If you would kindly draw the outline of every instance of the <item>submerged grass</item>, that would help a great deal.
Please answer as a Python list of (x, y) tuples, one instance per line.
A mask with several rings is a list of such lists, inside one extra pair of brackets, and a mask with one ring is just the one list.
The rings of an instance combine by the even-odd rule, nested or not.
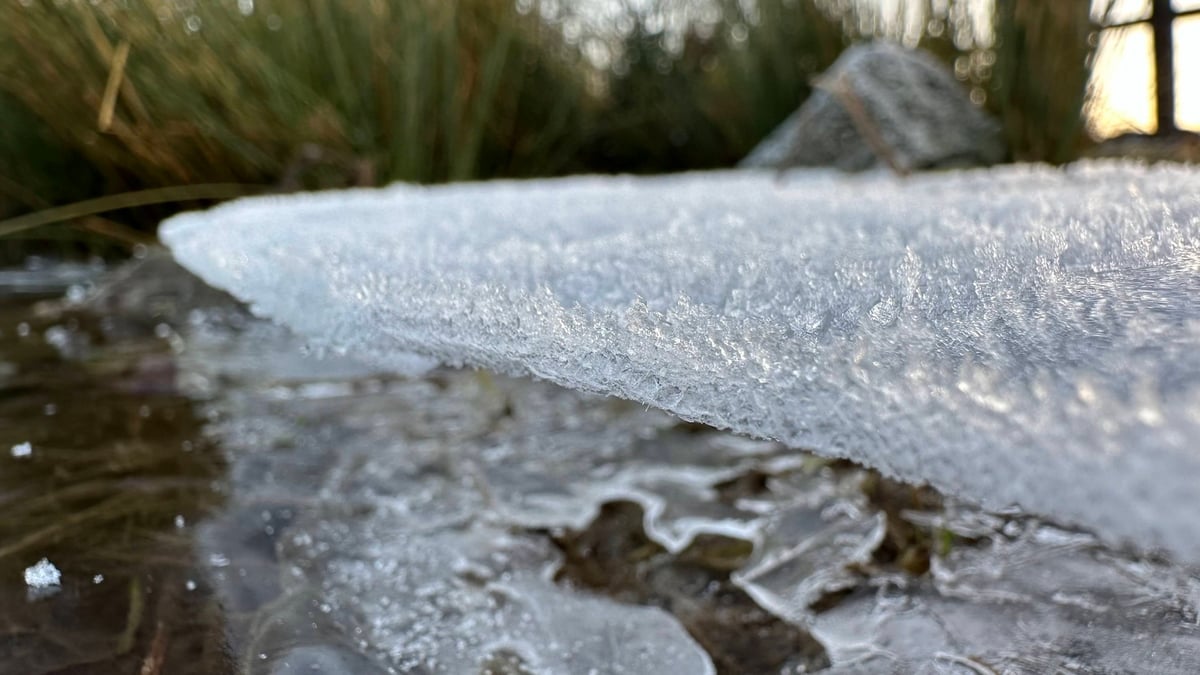
[[(132, 537), (149, 535), (170, 537), (175, 517), (191, 518), (215, 500), (211, 480), (220, 470), (220, 462), (205, 452), (180, 452), (163, 440), (184, 433), (198, 434), (198, 421), (191, 419), (190, 402), (176, 397), (113, 396), (110, 392), (86, 390), (74, 393), (56, 392), (55, 405), (60, 407), (58, 425), (46, 425), (40, 412), (19, 410), (38, 402), (33, 397), (18, 397), (0, 406), (0, 416), (10, 421), (8, 432), (30, 439), (36, 449), (33, 459), (25, 462), (5, 462), (5, 480), (0, 483), (0, 506), (6, 514), (0, 526), (0, 569), (17, 569), (42, 551), (68, 549), (95, 561), (129, 551)], [(112, 434), (125, 436), (89, 444), (89, 440)], [(94, 430), (81, 436), (81, 424), (94, 424)], [(23, 416), (30, 420), (28, 424), (10, 424)]]
[[(216, 600), (210, 594), (194, 591), (199, 564), (192, 526), (224, 500), (217, 484), (225, 470), (223, 458), (201, 435), (202, 418), (190, 400), (173, 390), (173, 372), (167, 367), (168, 347), (152, 330), (161, 317), (162, 303), (137, 303), (146, 317), (109, 316), (103, 322), (121, 334), (137, 330), (137, 337), (112, 344), (96, 317), (25, 297), (0, 293), (0, 326), (24, 325), (29, 330), (0, 332), (0, 362), (15, 365), (0, 378), (0, 478), (0, 579), (0, 660), (3, 672), (229, 673)], [(61, 587), (46, 589), (25, 588), (22, 571), (44, 557), (62, 572)], [(45, 338), (54, 332), (89, 348), (68, 360)], [(10, 444), (29, 442), (33, 452), (25, 458), (10, 457)]]

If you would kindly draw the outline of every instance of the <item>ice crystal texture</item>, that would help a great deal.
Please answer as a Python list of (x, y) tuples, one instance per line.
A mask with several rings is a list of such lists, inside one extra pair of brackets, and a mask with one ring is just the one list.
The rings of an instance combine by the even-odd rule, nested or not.
[(848, 178), (822, 173), (713, 173), (651, 178), (585, 178), (359, 191), (246, 200), (168, 221), (161, 235), (187, 267), (315, 342), (385, 364), (411, 370), (414, 353), (454, 365), (468, 364), (644, 402), (697, 421), (861, 461), (907, 481), (923, 481), (994, 507), (1012, 504), (1090, 526), (1110, 538), (1163, 547), (1191, 562), (1200, 561), (1200, 480), (1200, 248), (1200, 173), (1186, 169), (1101, 165), (1059, 170), (1026, 167), (902, 179), (880, 176)]
[(46, 558), (42, 558), (39, 562), (34, 565), (29, 567), (24, 570), (24, 580), (27, 586), (33, 589), (45, 589), (58, 586), (61, 582), (61, 574), (57, 567)]
[[(1108, 549), (1090, 535), (1044, 524), (1026, 515), (989, 513), (898, 484), (889, 489), (865, 470), (735, 435), (685, 424), (655, 409), (524, 379), (440, 368), (417, 378), (396, 378), (345, 358), (314, 360), (281, 328), (225, 310), (189, 313), (178, 375), (202, 394), (207, 437), (227, 456), (227, 498), (220, 512), (189, 525), (204, 567), (188, 590), (217, 592), (220, 604), (246, 617), (250, 635), (229, 632), (232, 653), (254, 653), (263, 672), (581, 673), (830, 672), (1196, 672), (1200, 651), (1196, 609), (1200, 584), (1193, 570)], [(900, 547), (930, 547), (932, 574), (905, 573), (888, 562)], [(634, 520), (613, 521), (613, 506), (632, 503)], [(725, 579), (741, 588), (757, 605), (739, 604)], [(804, 649), (799, 632), (812, 630), (820, 651)], [(783, 632), (759, 607), (799, 628)]]
[[(1196, 579), (1151, 562), (1127, 560), (1097, 545), (1093, 537), (1031, 522), (1021, 533), (992, 539), (987, 547), (964, 547), (935, 560), (933, 579), (903, 588), (883, 582), (874, 592), (860, 591), (812, 621), (813, 633), (829, 650), (834, 666), (829, 675), (912, 673), (1121, 673), (1148, 672), (1183, 675), (1194, 672), (1197, 664)], [(1153, 657), (1135, 645), (1149, 635), (1131, 627), (1153, 623)]]
[[(198, 525), (203, 548), (210, 552), (211, 581), (230, 605), (239, 606), (282, 583), (283, 599), (270, 602), (272, 621), (302, 617), (298, 625), (265, 637), (260, 647), (279, 663), (351, 672), (487, 673), (491, 672), (588, 673), (713, 673), (709, 658), (670, 615), (657, 608), (633, 606), (556, 584), (552, 577), (562, 557), (546, 538), (523, 533), (524, 528), (585, 527), (605, 500), (625, 498), (661, 505), (667, 493), (697, 492), (781, 453), (779, 445), (730, 437), (683, 435), (673, 443), (655, 443), (676, 421), (656, 411), (534, 383), (462, 372), (436, 373), (425, 378), (391, 381), (343, 359), (330, 359), (306, 380), (299, 375), (314, 360), (299, 353), (263, 360), (247, 379), (242, 365), (292, 342), (278, 327), (255, 325), (235, 336), (193, 329), (183, 365), (194, 379), (233, 383), (212, 404), (222, 420), (209, 431), (230, 452), (233, 502), (228, 516)], [(734, 515), (750, 522), (754, 515), (730, 508), (711, 518), (657, 511), (648, 523), (668, 540), (690, 530), (721, 531)], [(264, 532), (277, 543), (264, 547), (238, 544), (261, 541)]]

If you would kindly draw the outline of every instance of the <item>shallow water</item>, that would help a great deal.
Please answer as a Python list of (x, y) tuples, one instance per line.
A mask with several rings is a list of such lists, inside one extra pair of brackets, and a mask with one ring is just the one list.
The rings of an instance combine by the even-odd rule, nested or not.
[[(1200, 666), (1200, 578), (1178, 565), (1108, 549), (1089, 536), (1012, 513), (989, 514), (853, 467), (689, 424), (626, 402), (574, 393), (550, 384), (442, 369), (418, 378), (396, 377), (342, 358), (315, 359), (298, 341), (196, 281), (164, 258), (152, 256), (139, 267), (101, 275), (89, 267), (0, 273), (0, 637), (0, 673), (285, 673), (318, 672), (517, 673), (1074, 672), (1195, 672)], [(62, 573), (60, 586), (27, 587), (22, 572), (44, 557)], [(27, 441), (29, 457), (13, 457), (7, 449)]]
[[(59, 298), (69, 293), (78, 297), (97, 276), (98, 269), (55, 268), (0, 272), (0, 513), (0, 672), (136, 672), (144, 662), (160, 663), (158, 672), (229, 672), (220, 634), (220, 611), (210, 594), (188, 593), (186, 580), (197, 577), (198, 555), (188, 526), (219, 507), (225, 463), (211, 443), (205, 442), (194, 402), (177, 389), (171, 347), (143, 323), (147, 316), (100, 316), (58, 310)], [(45, 557), (62, 572), (61, 585), (43, 589), (26, 588), (21, 570)], [(9, 447), (28, 442), (28, 457), (12, 457)]]

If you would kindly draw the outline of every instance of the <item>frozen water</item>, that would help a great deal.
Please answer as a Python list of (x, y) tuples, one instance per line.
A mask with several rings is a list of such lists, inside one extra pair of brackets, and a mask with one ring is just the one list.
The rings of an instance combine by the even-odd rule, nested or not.
[(827, 504), (799, 504), (774, 510), (765, 518), (763, 540), (756, 548), (755, 556), (732, 578), (764, 607), (776, 615), (802, 625), (807, 622), (810, 606), (828, 594), (856, 586), (860, 578), (849, 569), (852, 565), (867, 565), (884, 537), (886, 524), (884, 514), (851, 510), (830, 514)]
[(933, 581), (919, 581), (907, 587), (884, 581), (874, 591), (857, 593), (812, 620), (813, 633), (829, 649), (834, 673), (857, 674), (880, 673), (1123, 673), (1146, 672), (1182, 675), (1195, 672), (1200, 655), (1200, 634), (1196, 601), (1200, 580), (1156, 564), (1125, 559), (1099, 547), (1093, 537), (1033, 523), (1014, 538), (998, 537), (987, 546), (958, 548), (943, 558), (935, 558)]
[(11, 447), (10, 452), (11, 456), (15, 458), (26, 458), (31, 456), (33, 451), (32, 444), (29, 442), (24, 442), (22, 443), (16, 444)]
[(96, 260), (89, 264), (79, 264), (56, 262), (51, 265), (40, 259), (30, 259), (25, 269), (0, 269), (0, 290), (7, 294), (19, 294), (40, 295), (61, 293), (64, 286), (78, 287), (84, 289), (106, 269), (102, 261)]
[(858, 460), (907, 481), (923, 481), (998, 508), (1012, 503), (1092, 527), (1108, 537), (1166, 549), (1191, 562), (1200, 562), (1200, 480), (1200, 301), (1200, 173), (1190, 169), (1089, 164), (1064, 171), (1030, 166), (912, 178), (722, 173), (650, 178), (591, 178), (362, 191), (246, 200), (166, 222), (161, 234), (183, 264), (317, 343), (387, 365), (410, 368), (413, 354), (515, 374), (528, 374), (587, 391), (607, 393), (661, 407), (689, 419)]
[(61, 582), (61, 574), (57, 567), (46, 558), (42, 558), (39, 562), (34, 565), (29, 567), (24, 570), (24, 580), (27, 586), (31, 589), (46, 589), (58, 586)]
[(402, 672), (464, 673), (489, 671), (483, 665), (503, 658), (518, 659), (528, 673), (585, 673), (594, 668), (630, 675), (671, 672), (705, 674), (714, 672), (709, 659), (672, 618), (660, 609), (628, 606), (556, 586), (548, 572), (558, 559), (547, 542), (529, 537), (517, 537), (487, 526), (434, 534), (416, 533), (403, 520), (385, 512), (356, 532), (373, 532), (373, 536), (350, 538), (330, 527), (308, 531), (315, 541), (350, 547), (303, 567), (320, 580), (323, 597), (332, 599), (330, 613), (357, 627), (368, 643), (387, 650), (388, 662)]
[[(1196, 611), (1200, 582), (1180, 566), (1148, 562), (1107, 550), (1093, 537), (963, 505), (905, 513), (928, 536), (948, 531), (980, 542), (959, 542), (933, 560), (934, 574), (915, 578), (878, 565), (884, 517), (862, 489), (864, 471), (823, 462), (774, 444), (684, 425), (655, 410), (537, 382), (462, 371), (436, 371), (419, 378), (390, 378), (360, 365), (305, 369), (313, 360), (280, 331), (250, 320), (222, 336), (218, 326), (194, 321), (179, 361), (182, 378), (196, 371), (221, 384), (209, 393), (209, 434), (228, 454), (228, 501), (223, 512), (189, 525), (206, 568), (194, 586), (214, 589), (234, 616), (248, 616), (249, 636), (231, 636), (233, 652), (251, 654), (248, 673), (297, 673), (318, 670), (364, 673), (405, 672), (709, 672), (713, 665), (678, 623), (697, 613), (725, 611), (693, 609), (712, 589), (683, 584), (659, 598), (673, 613), (604, 599), (550, 579), (563, 558), (544, 533), (591, 524), (602, 502), (632, 500), (644, 507), (646, 535), (673, 551), (707, 532), (753, 541), (750, 558), (731, 557), (734, 580), (767, 610), (812, 629), (829, 650), (834, 672), (1053, 672), (1052, 663), (1077, 672), (1194, 672), (1200, 656)], [(725, 644), (752, 644), (758, 624), (719, 633)], [(245, 376), (237, 376), (251, 352), (272, 353)], [(831, 602), (827, 594), (840, 589), (851, 595)], [(785, 672), (741, 668), (727, 672)]]
[[(724, 436), (687, 434), (674, 443), (652, 443), (659, 433), (677, 423), (659, 412), (537, 384), (464, 372), (430, 374), (422, 379), (397, 380), (348, 362), (337, 368), (306, 368), (314, 357), (285, 347), (296, 343), (277, 329), (253, 321), (233, 334), (197, 324), (180, 359), (184, 377), (224, 381), (210, 405), (217, 414), (210, 432), (230, 454), (232, 490), (229, 516), (194, 525), (210, 561), (210, 579), (230, 607), (263, 606), (266, 616), (254, 624), (289, 626), (250, 637), (272, 672), (311, 663), (349, 663), (342, 670), (447, 673), (485, 672), (582, 673), (713, 672), (709, 658), (673, 617), (659, 609), (627, 605), (561, 586), (552, 581), (561, 556), (545, 537), (519, 533), (525, 528), (584, 527), (606, 499), (621, 497), (666, 504), (662, 491), (695, 492), (780, 453), (779, 445)], [(647, 520), (654, 529), (676, 539), (724, 527), (724, 517), (753, 518), (732, 508), (706, 518), (689, 511), (687, 527), (675, 524), (682, 516), (664, 509)], [(280, 353), (238, 376), (249, 350)], [(678, 458), (688, 459), (674, 474), (670, 469)]]

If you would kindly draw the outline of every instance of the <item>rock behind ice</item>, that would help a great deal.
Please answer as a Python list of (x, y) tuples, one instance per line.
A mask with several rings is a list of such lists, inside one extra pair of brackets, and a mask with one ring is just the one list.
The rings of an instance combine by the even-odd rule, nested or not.
[(161, 233), (182, 264), (317, 343), (398, 368), (411, 368), (413, 352), (444, 362), (541, 377), (575, 388), (637, 400), (694, 420), (861, 461), (900, 479), (921, 481), (995, 507), (1011, 504), (1092, 527), (1108, 538), (1168, 549), (1188, 562), (1200, 562), (1200, 452), (1194, 442), (1200, 432), (1200, 175), (1195, 170), (1104, 165), (1060, 170), (1026, 167), (901, 179), (877, 176), (842, 178), (827, 174), (712, 173), (652, 178), (589, 178), (388, 189), (252, 199), (173, 218)]
[(803, 166), (824, 166), (856, 171), (887, 165), (899, 172), (925, 169), (990, 165), (1001, 161), (1007, 153), (998, 123), (969, 99), (968, 91), (945, 64), (929, 53), (883, 41), (853, 45), (842, 54), (834, 65), (817, 79), (814, 93), (741, 162), (745, 168), (783, 168)]

